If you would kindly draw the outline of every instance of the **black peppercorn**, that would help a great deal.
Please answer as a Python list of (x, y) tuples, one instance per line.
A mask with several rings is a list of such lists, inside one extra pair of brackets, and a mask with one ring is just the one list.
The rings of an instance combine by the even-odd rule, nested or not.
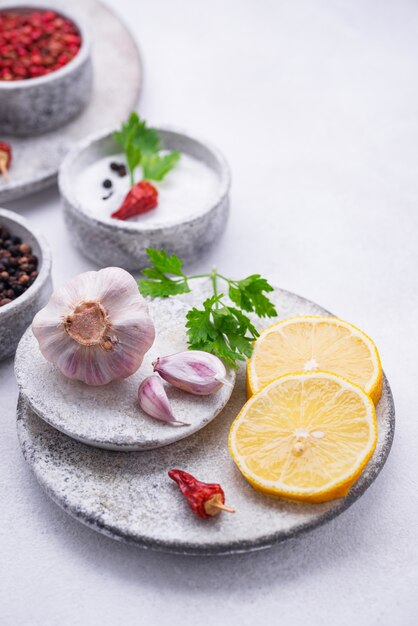
[(112, 181), (110, 179), (106, 179), (102, 182), (102, 186), (106, 189), (110, 189), (112, 186)]
[(24, 254), (31, 254), (32, 249), (30, 245), (24, 243), (20, 245), (20, 251)]
[(118, 174), (118, 176), (122, 177), (126, 176), (127, 172), (126, 167), (123, 163), (111, 162), (110, 165), (110, 169)]
[(24, 291), (25, 290), (23, 285), (19, 284), (17, 284), (13, 286), (13, 290), (15, 295), (17, 296), (21, 295)]
[(22, 239), (9, 233), (4, 227), (0, 225), (0, 307), (5, 306), (21, 295), (31, 286), (38, 276), (38, 260), (37, 256), (32, 254), (32, 248), (29, 244), (22, 242)]

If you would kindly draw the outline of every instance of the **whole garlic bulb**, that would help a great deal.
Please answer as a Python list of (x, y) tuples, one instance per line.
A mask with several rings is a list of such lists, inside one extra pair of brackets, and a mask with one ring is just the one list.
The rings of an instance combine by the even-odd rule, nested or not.
[(154, 325), (149, 315), (146, 301), (139, 293), (135, 279), (125, 270), (113, 266), (97, 271), (91, 271), (78, 275), (53, 293), (48, 303), (35, 317), (32, 324), (32, 329), (44, 358), (55, 364), (66, 377), (82, 381), (89, 385), (103, 385), (113, 380), (126, 378), (138, 370), (146, 353), (153, 344), (155, 337)]

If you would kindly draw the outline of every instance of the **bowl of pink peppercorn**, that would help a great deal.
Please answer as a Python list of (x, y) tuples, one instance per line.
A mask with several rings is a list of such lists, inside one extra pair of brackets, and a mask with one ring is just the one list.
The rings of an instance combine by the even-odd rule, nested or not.
[(92, 69), (88, 34), (78, 18), (73, 17), (69, 12), (56, 9), (51, 5), (34, 5), (7, 3), (0, 6), (0, 133), (21, 136), (39, 135), (62, 126), (78, 115), (88, 103), (92, 87)]

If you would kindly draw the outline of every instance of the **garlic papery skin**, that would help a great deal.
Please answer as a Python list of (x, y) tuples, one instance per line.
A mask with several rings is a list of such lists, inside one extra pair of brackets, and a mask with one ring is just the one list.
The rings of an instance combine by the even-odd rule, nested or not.
[(195, 350), (186, 350), (186, 351), (159, 358), (153, 363), (154, 369), (162, 378), (174, 386), (189, 393), (197, 395), (209, 395), (215, 393), (225, 384), (230, 384), (226, 378), (227, 373), (224, 365), (219, 358), (207, 352)]
[(155, 419), (175, 425), (190, 425), (175, 418), (162, 381), (158, 376), (149, 376), (143, 380), (138, 389), (138, 402), (143, 411)]
[(153, 344), (155, 337), (155, 329), (145, 299), (140, 295), (135, 279), (126, 271), (120, 268), (111, 267), (96, 271), (91, 271), (79, 275), (54, 292), (48, 303), (35, 317), (32, 324), (32, 330), (39, 344), (40, 351), (47, 360), (56, 365), (65, 376), (71, 379), (79, 380), (89, 385), (103, 385), (115, 380), (127, 378), (138, 370), (146, 353)]

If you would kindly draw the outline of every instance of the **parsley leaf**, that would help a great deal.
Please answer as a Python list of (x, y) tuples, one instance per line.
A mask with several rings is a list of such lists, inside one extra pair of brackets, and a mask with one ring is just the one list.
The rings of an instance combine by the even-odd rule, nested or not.
[(219, 297), (214, 296), (204, 301), (203, 305), (203, 309), (192, 308), (186, 315), (188, 321), (186, 325), (188, 332), (189, 345), (194, 346), (201, 345), (205, 343), (214, 341), (218, 334), (217, 330), (215, 329), (211, 320), (211, 311), (216, 301), (219, 301)]
[(141, 161), (144, 179), (160, 181), (164, 178), (166, 174), (174, 168), (180, 157), (180, 152), (174, 151), (160, 157), (157, 153), (142, 156), (142, 161)]
[(180, 157), (180, 153), (176, 151), (160, 157), (159, 154), (162, 148), (161, 141), (156, 129), (148, 127), (145, 121), (140, 118), (137, 113), (133, 112), (130, 116), (127, 122), (123, 123), (121, 129), (114, 133), (114, 138), (121, 146), (125, 154), (128, 167), (130, 174), (131, 186), (134, 186), (134, 171), (141, 164), (143, 168), (143, 179), (160, 181), (175, 165)]
[(191, 292), (186, 280), (180, 281), (174, 281), (162, 275), (159, 281), (153, 280), (140, 279), (138, 284), (139, 286), (140, 293), (145, 296), (158, 297), (167, 297), (184, 293)]
[(164, 273), (172, 274), (178, 276), (184, 276), (182, 269), (183, 261), (174, 254), (170, 256), (167, 254), (165, 250), (159, 250), (152, 248), (147, 248), (146, 251), (147, 255), (154, 267)]
[(161, 144), (157, 129), (147, 127), (146, 122), (138, 118), (138, 122), (136, 128), (134, 136), (134, 142), (137, 146), (143, 155), (150, 155), (158, 153), (161, 149)]
[[(145, 251), (154, 267), (146, 268), (141, 272), (150, 280), (140, 279), (138, 285), (142, 295), (148, 295), (152, 297), (167, 297), (189, 292), (190, 289), (188, 285), (187, 278), (183, 273), (182, 268), (183, 262), (175, 255), (169, 256), (164, 249), (160, 251), (156, 249), (149, 248)], [(180, 277), (180, 279), (173, 280), (169, 275)]]
[(132, 113), (127, 122), (122, 124), (121, 130), (114, 133), (114, 138), (121, 146), (125, 150), (126, 148), (131, 142), (136, 130), (138, 123), (139, 119), (137, 113)]
[(260, 317), (273, 317), (277, 315), (277, 311), (274, 305), (263, 293), (268, 293), (273, 291), (273, 287), (269, 284), (267, 280), (263, 278), (257, 273), (239, 281), (231, 281), (228, 294), (231, 300), (240, 308), (245, 311), (254, 312)]
[(252, 354), (252, 342), (258, 336), (258, 332), (247, 316), (237, 309), (221, 303), (223, 294), (209, 298), (203, 302), (203, 309), (192, 308), (188, 313), (186, 326), (187, 330), (189, 347), (193, 349), (203, 350), (218, 355), (233, 367), (237, 367), (236, 361), (243, 361)]

